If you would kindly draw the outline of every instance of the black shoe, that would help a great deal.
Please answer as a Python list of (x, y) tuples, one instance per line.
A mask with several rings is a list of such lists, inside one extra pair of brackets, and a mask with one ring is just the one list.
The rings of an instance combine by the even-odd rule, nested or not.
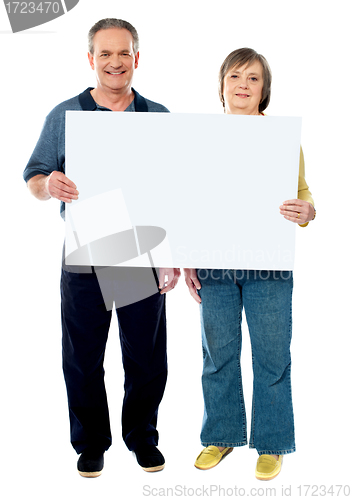
[(77, 465), (78, 471), (81, 476), (86, 477), (97, 477), (101, 475), (103, 469), (104, 463), (104, 452), (90, 448), (88, 448), (83, 451), (78, 460)]
[(145, 445), (142, 447), (137, 448), (139, 449), (134, 450), (138, 464), (141, 466), (144, 471), (151, 472), (155, 472), (164, 469), (165, 461), (163, 456), (156, 446), (150, 445)]

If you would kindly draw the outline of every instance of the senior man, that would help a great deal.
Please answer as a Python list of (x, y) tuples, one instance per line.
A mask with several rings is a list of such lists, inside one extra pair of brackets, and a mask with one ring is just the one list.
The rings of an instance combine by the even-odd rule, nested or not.
[[(104, 382), (103, 359), (112, 314), (105, 306), (94, 267), (71, 267), (66, 265), (63, 258), (61, 285), (63, 348), (63, 368), (67, 391), (72, 445), (80, 456), (77, 463), (78, 472), (85, 477), (95, 477), (101, 474), (104, 463), (104, 453), (111, 444), (111, 435), (108, 408)], [(94, 25), (88, 33), (89, 47), (88, 58), (97, 80), (96, 87), (87, 89), (79, 95), (56, 106), (47, 117), (38, 142), (24, 172), (24, 178), (31, 193), (40, 200), (55, 198), (61, 201), (61, 213), (64, 217), (65, 204), (78, 199), (79, 193), (75, 184), (65, 174), (65, 111), (71, 110), (145, 112), (169, 112), (164, 106), (144, 98), (132, 88), (132, 79), (139, 62), (138, 35), (134, 27), (126, 21), (115, 19), (103, 19)], [(125, 373), (125, 392), (122, 411), (122, 435), (128, 449), (134, 452), (140, 466), (149, 473), (164, 469), (164, 457), (158, 449), (158, 433), (156, 428), (158, 408), (164, 392), (167, 377), (166, 340), (165, 293), (175, 287), (180, 275), (179, 269), (159, 269), (159, 279), (154, 279), (155, 293), (143, 299), (116, 309), (118, 318), (123, 362)], [(144, 280), (146, 269), (132, 270), (124, 267), (120, 287)], [(111, 154), (118, 145), (118, 137), (115, 144), (109, 144)]]

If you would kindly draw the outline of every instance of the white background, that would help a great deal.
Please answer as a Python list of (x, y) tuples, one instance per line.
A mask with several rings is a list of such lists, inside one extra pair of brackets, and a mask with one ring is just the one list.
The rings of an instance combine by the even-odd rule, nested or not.
[[(348, 199), (351, 181), (350, 125), (351, 103), (350, 26), (349, 1), (263, 1), (239, 2), (234, 0), (169, 2), (152, 0), (127, 2), (82, 0), (69, 14), (27, 32), (11, 34), (4, 7), (0, 7), (1, 85), (1, 145), (3, 234), (2, 243), (1, 456), (2, 496), (7, 499), (88, 498), (145, 498), (142, 487), (166, 488), (185, 487), (188, 497), (198, 487), (245, 488), (245, 496), (255, 495), (249, 488), (275, 488), (278, 497), (282, 488), (291, 488), (291, 496), (298, 496), (297, 485), (347, 484), (350, 477), (349, 455), (351, 410), (350, 403), (350, 232)], [(21, 176), (41, 130), (44, 117), (56, 104), (96, 84), (86, 56), (86, 33), (98, 19), (115, 16), (128, 20), (138, 29), (141, 38), (140, 63), (133, 86), (143, 95), (167, 106), (173, 112), (222, 113), (217, 94), (217, 73), (224, 58), (235, 48), (250, 46), (267, 57), (273, 72), (272, 101), (267, 111), (268, 115), (303, 116), (302, 143), (306, 161), (306, 176), (317, 206), (318, 218), (305, 229), (297, 228), (292, 355), (293, 359), (293, 393), (296, 428), (297, 452), (285, 458), (281, 475), (270, 484), (254, 480), (256, 452), (245, 447), (237, 449), (216, 468), (206, 472), (196, 470), (192, 465), (201, 448), (199, 437), (202, 414), (201, 369), (202, 361), (198, 307), (189, 295), (183, 280), (167, 298), (169, 369), (169, 380), (159, 414), (160, 448), (168, 461), (164, 471), (155, 475), (142, 472), (120, 438), (120, 410), (123, 393), (123, 379), (116, 321), (112, 324), (106, 357), (106, 382), (110, 404), (113, 444), (107, 455), (103, 476), (91, 482), (76, 474), (76, 455), (69, 443), (68, 416), (64, 383), (61, 369), (59, 276), (64, 228), (57, 201), (40, 202), (29, 195)], [(167, 195), (160, 193), (161, 203), (187, 203), (201, 214), (202, 196), (194, 186), (189, 186), (189, 198), (181, 201), (171, 185)], [(248, 332), (244, 325), (243, 372), (248, 418), (251, 399), (251, 364)], [(103, 156), (114, 152), (114, 144), (99, 144)], [(88, 147), (95, 137), (88, 137)]]

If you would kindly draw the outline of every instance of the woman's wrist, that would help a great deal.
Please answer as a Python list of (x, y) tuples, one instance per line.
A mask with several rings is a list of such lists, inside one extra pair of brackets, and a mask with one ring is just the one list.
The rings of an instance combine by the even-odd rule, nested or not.
[(312, 208), (312, 216), (310, 220), (311, 221), (313, 221), (316, 217), (316, 210), (312, 203), (310, 203), (310, 204)]

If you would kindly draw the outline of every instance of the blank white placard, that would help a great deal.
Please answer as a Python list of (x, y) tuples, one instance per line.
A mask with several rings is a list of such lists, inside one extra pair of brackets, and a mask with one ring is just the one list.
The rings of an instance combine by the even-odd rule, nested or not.
[[(107, 201), (113, 190), (120, 190), (132, 227), (148, 226), (165, 229), (169, 247), (168, 251), (162, 252), (156, 247), (151, 250), (155, 267), (170, 267), (293, 270), (294, 259), (295, 224), (285, 220), (279, 212), (279, 207), (284, 200), (297, 198), (301, 122), (301, 118), (291, 117), (156, 113), (135, 113), (68, 111), (66, 115), (66, 175), (77, 184), (80, 199), (65, 207), (74, 213), (76, 205), (99, 199), (106, 194)], [(105, 214), (100, 209), (94, 218), (90, 209), (84, 218), (80, 209), (79, 223), (72, 221), (77, 234), (99, 233), (99, 226), (108, 226), (106, 234), (113, 233), (118, 224), (116, 208), (106, 203)], [(101, 251), (90, 263), (94, 265), (117, 265)], [(70, 264), (84, 264), (71, 259)]]

